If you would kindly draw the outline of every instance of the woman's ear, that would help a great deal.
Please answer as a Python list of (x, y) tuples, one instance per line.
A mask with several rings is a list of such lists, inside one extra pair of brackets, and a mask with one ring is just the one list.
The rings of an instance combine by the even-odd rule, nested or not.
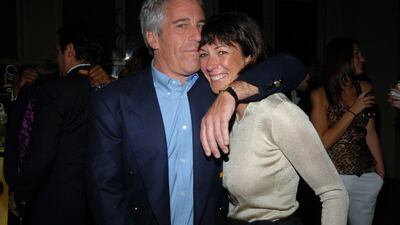
[(245, 65), (247, 65), (251, 62), (253, 61), (253, 57), (250, 55), (246, 57), (244, 61), (245, 61)]

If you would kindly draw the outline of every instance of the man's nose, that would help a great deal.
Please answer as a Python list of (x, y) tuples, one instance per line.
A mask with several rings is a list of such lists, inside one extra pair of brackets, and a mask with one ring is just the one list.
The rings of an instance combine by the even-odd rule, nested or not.
[(193, 26), (193, 28), (191, 30), (191, 35), (190, 33), (191, 37), (190, 35), (191, 39), (189, 40), (197, 41), (198, 43), (201, 39), (201, 29), (203, 29), (199, 26)]

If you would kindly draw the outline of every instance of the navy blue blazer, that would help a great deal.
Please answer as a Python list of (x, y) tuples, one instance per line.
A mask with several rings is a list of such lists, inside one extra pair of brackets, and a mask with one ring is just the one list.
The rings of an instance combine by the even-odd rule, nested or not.
[[(91, 102), (91, 108), (89, 136), (89, 152), (87, 172), (88, 195), (92, 213), (97, 224), (108, 225), (170, 225), (167, 148), (165, 135), (161, 113), (152, 79), (151, 68), (143, 71), (113, 83), (99, 91), (93, 98)], [(222, 185), (222, 161), (204, 155), (199, 136), (201, 119), (207, 111), (215, 98), (205, 77), (202, 74), (188, 93), (191, 113), (193, 132), (194, 182), (194, 225), (214, 225), (223, 224), (228, 208), (227, 197)], [(297, 59), (280, 57), (272, 63), (262, 63), (263, 72), (248, 80), (261, 85), (260, 88), (269, 88), (271, 94), (275, 90), (270, 90), (271, 79), (287, 77), (297, 73), (304, 73), (304, 68)], [(254, 81), (264, 79), (263, 83)], [(291, 65), (286, 67), (281, 64)]]
[(32, 126), (31, 149), (16, 182), (15, 191), (15, 198), (18, 209), (25, 211), (24, 224), (29, 225), (39, 224), (44, 225), (61, 225), (65, 224), (84, 225), (89, 224), (85, 182), (85, 159), (87, 151), (88, 117), (88, 104), (92, 90), (88, 76), (79, 75), (78, 70), (88, 67), (81, 66), (74, 69), (65, 76), (57, 77), (49, 81), (45, 82), (37, 94), (37, 99), (34, 122)]

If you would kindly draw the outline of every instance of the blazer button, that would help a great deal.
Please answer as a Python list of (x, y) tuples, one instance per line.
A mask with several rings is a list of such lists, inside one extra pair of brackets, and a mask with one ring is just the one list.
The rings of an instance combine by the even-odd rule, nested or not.
[(280, 88), (282, 84), (282, 80), (280, 78), (279, 80), (275, 80), (273, 83), (274, 87), (279, 88)]
[(134, 170), (130, 170), (128, 173), (128, 176), (135, 176), (136, 172)]

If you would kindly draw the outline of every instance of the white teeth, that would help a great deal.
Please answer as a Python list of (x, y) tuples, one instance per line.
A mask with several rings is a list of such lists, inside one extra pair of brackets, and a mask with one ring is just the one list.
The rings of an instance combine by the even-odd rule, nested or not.
[(214, 81), (220, 80), (221, 79), (225, 77), (225, 74), (220, 75), (210, 76), (210, 79)]

